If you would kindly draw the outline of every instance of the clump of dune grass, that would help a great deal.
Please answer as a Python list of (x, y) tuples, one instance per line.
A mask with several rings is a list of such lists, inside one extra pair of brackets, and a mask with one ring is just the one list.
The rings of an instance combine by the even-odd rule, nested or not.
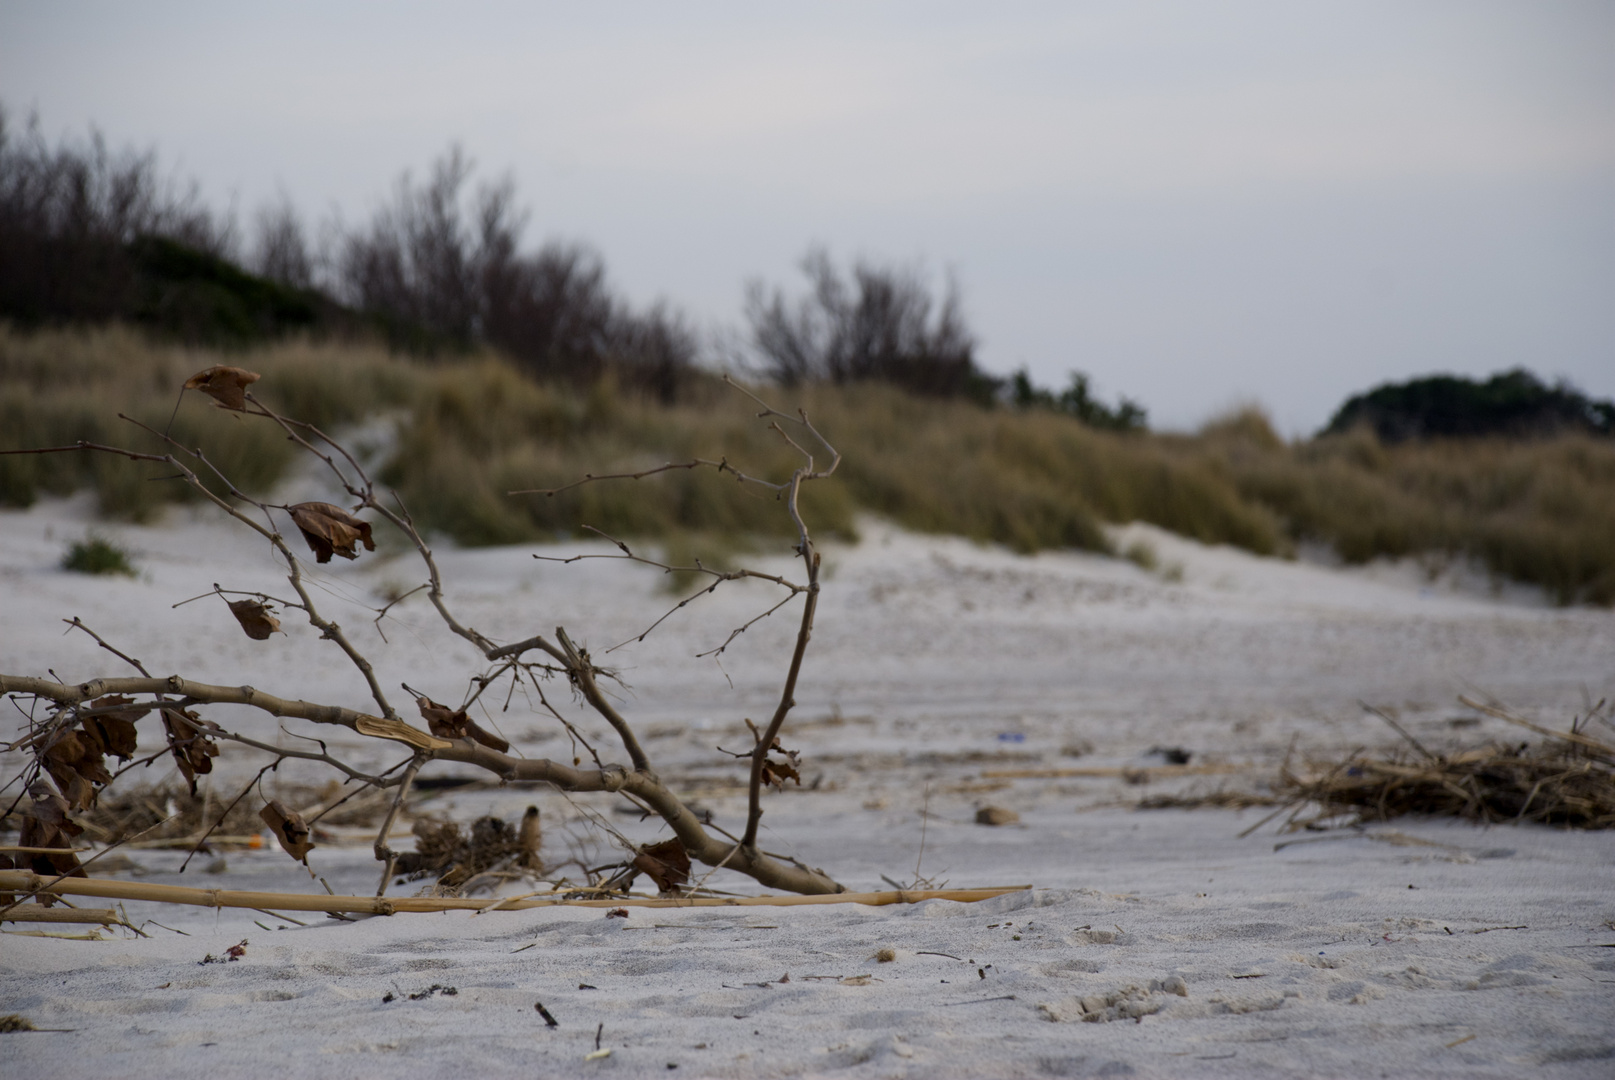
[(1366, 427), (1291, 445), (1279, 440), (1259, 414), (1249, 412), (1209, 425), (1197, 438), (1178, 441), (1179, 452), (1220, 469), (1244, 498), (1269, 508), (1282, 520), (1291, 539), (1324, 541), (1347, 563), (1434, 553), (1474, 559), (1496, 577), (1538, 585), (1559, 602), (1615, 603), (1615, 441), (1582, 434), (1530, 440), (1494, 438), (1382, 444)]
[(136, 570), (127, 552), (123, 548), (104, 537), (93, 533), (81, 540), (73, 541), (68, 547), (61, 561), (62, 568), (68, 571), (93, 575), (116, 574), (130, 576), (136, 576)]

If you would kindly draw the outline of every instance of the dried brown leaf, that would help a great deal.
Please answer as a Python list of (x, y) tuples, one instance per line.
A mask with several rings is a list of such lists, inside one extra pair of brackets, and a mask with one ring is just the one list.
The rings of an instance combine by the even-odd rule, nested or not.
[(184, 388), (198, 390), (213, 398), (219, 407), (236, 411), (244, 411), (246, 403), (245, 398), (246, 387), (260, 379), (260, 375), (241, 368), (223, 365), (214, 365), (194, 375), (184, 383)]
[(192, 795), (196, 794), (196, 776), (212, 772), (212, 759), (220, 753), (217, 744), (203, 735), (199, 716), (193, 711), (166, 707), (162, 713), (171, 751), (180, 770), (190, 787)]
[(260, 641), (268, 639), (271, 634), (280, 630), (280, 622), (266, 605), (256, 599), (244, 599), (228, 602), (228, 607), (249, 638)]
[(323, 502), (304, 502), (287, 508), (319, 563), (328, 563), (333, 553), (349, 560), (357, 558), (356, 544), (362, 542), (366, 550), (375, 551), (371, 524), (353, 516), (339, 507)]
[(284, 850), (294, 858), (306, 863), (307, 853), (316, 846), (310, 839), (310, 828), (301, 815), (273, 798), (260, 811), (260, 816), (271, 829)]
[[(29, 789), (31, 805), (24, 814), (18, 844), (23, 847), (71, 848), (73, 838), (83, 833), (83, 828), (68, 817), (71, 804), (46, 781), (42, 779), (34, 782)], [(51, 875), (64, 874), (80, 877), (86, 876), (75, 853), (65, 850), (61, 855), (32, 853), (27, 856), (34, 873)]]
[[(784, 780), (790, 779), (800, 786), (800, 754), (795, 751), (784, 752), (787, 760), (783, 762), (765, 758), (761, 775), (763, 784), (773, 785), (777, 790), (783, 790)], [(774, 747), (778, 748), (778, 742), (776, 738)]]
[[(136, 750), (139, 739), (135, 723), (144, 713), (137, 709), (85, 717), (80, 724), (86, 737), (94, 742), (99, 752), (116, 756), (121, 760), (129, 760)], [(133, 704), (132, 699), (119, 696), (107, 696), (89, 702), (92, 710)]]
[(112, 777), (106, 768), (98, 743), (91, 737), (78, 731), (69, 730), (59, 734), (44, 753), (44, 766), (65, 797), (71, 809), (85, 809), (93, 805), (98, 788), (110, 782)]
[(469, 738), (500, 753), (507, 753), (511, 745), (505, 740), (481, 727), (463, 710), (453, 710), (426, 697), (417, 698), (417, 704), (422, 716), (427, 722), (431, 734), (440, 738), (449, 739)]
[(635, 869), (646, 874), (654, 880), (662, 893), (677, 892), (688, 880), (691, 867), (690, 859), (682, 841), (675, 837), (666, 841), (640, 849), (632, 864)]

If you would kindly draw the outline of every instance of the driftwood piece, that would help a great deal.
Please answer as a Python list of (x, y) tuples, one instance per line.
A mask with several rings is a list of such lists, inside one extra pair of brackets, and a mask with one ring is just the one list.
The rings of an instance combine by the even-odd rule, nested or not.
[[(483, 769), (507, 783), (548, 783), (564, 791), (618, 793), (663, 818), (689, 860), (746, 874), (766, 887), (811, 894), (840, 893), (844, 888), (821, 870), (762, 851), (757, 843), (764, 785), (797, 776), (795, 755), (781, 747), (779, 734), (792, 708), (819, 601), (821, 559), (799, 507), (802, 485), (832, 476), (841, 456), (803, 414), (783, 414), (736, 384), (802, 462), (786, 479), (771, 481), (743, 473), (725, 460), (699, 460), (642, 473), (585, 476), (578, 485), (641, 476), (674, 468), (711, 470), (773, 494), (793, 523), (805, 580), (793, 583), (778, 575), (692, 568), (714, 579), (706, 592), (725, 581), (754, 578), (785, 588), (787, 595), (758, 619), (801, 597), (802, 617), (773, 712), (744, 757), (750, 759), (748, 811), (743, 836), (714, 835), (659, 778), (631, 725), (601, 685), (616, 675), (597, 664), (563, 627), (504, 645), (460, 622), (449, 608), (434, 555), (396, 494), (382, 495), (355, 455), (315, 426), (277, 414), (251, 394), (252, 373), (219, 367), (200, 373), (188, 383), (254, 422), (267, 421), (328, 468), (337, 485), (352, 499), (351, 510), (331, 503), (270, 504), (243, 492), (200, 450), (120, 413), (166, 448), (157, 454), (90, 442), (6, 453), (90, 452), (163, 465), (221, 512), (265, 541), (284, 565), (295, 599), (242, 593), (215, 585), (209, 595), (250, 597), (244, 601), (225, 600), (250, 637), (261, 640), (282, 627), (266, 619), (270, 601), (300, 612), (312, 629), (343, 652), (364, 681), (375, 712), (298, 700), (243, 686), (204, 684), (176, 674), (162, 679), (75, 619), (71, 623), (139, 672), (139, 678), (96, 678), (72, 685), (35, 675), (0, 674), (0, 694), (21, 694), (51, 706), (8, 750), (31, 754), (30, 782), (52, 765), (51, 777), (70, 788), (70, 806), (86, 807), (114, 780), (87, 751), (72, 760), (88, 762), (68, 778), (61, 761), (76, 726), (127, 724), (157, 712), (168, 730), (169, 750), (194, 787), (195, 774), (210, 771), (221, 741), (247, 745), (275, 756), (269, 770), (291, 757), (326, 764), (365, 787), (398, 789), (393, 811), (378, 833), (374, 852), (383, 866), (382, 893), (397, 858), (385, 840), (418, 770), (436, 761), (458, 762)], [(424, 591), (449, 632), (476, 647), (492, 667), (470, 678), (472, 690), (458, 706), (442, 706), (418, 694), (430, 732), (403, 721), (389, 701), (370, 662), (335, 621), (321, 613), (299, 558), (275, 524), (277, 514), (288, 517), (322, 562), (375, 550), (373, 529), (384, 522), (398, 531), (419, 556), (428, 580), (412, 592)], [(591, 746), (594, 768), (516, 755), (503, 739), (478, 727), (466, 711), (496, 679), (527, 686), (575, 739), (578, 729), (546, 700), (541, 680), (561, 676), (593, 712), (613, 729), (629, 764), (605, 762)], [(318, 750), (276, 746), (226, 728), (194, 710), (215, 704), (241, 704), (278, 717), (330, 724), (409, 748), (411, 757), (379, 775), (368, 775), (332, 755), (317, 739)], [(270, 815), (294, 857), (306, 854), (304, 839), (285, 833), (286, 814)], [(676, 569), (636, 555), (617, 540), (624, 559)], [(757, 618), (730, 633), (720, 652)], [(829, 460), (815, 460), (820, 446)]]
[(250, 891), (216, 890), (101, 879), (63, 879), (58, 882), (27, 871), (0, 871), (0, 890), (25, 894), (77, 895), (200, 906), (384, 915), (493, 908), (504, 911), (560, 906), (600, 908), (636, 907), (666, 908), (758, 906), (792, 906), (837, 903), (883, 906), (941, 900), (969, 903), (1031, 889), (1030, 884), (970, 889), (895, 890), (879, 892), (742, 897), (643, 898), (614, 896), (602, 899), (531, 898), (517, 899), (458, 897), (370, 897)]
[(98, 909), (47, 907), (36, 904), (20, 904), (11, 908), (0, 917), (0, 921), (9, 922), (90, 924), (111, 926), (121, 924), (124, 919), (113, 909)]

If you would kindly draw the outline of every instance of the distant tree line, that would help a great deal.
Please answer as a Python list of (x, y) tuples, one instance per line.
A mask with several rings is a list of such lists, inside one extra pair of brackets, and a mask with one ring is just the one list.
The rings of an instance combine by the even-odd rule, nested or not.
[(160, 176), (153, 155), (110, 151), (98, 133), (82, 144), (65, 143), (52, 149), (33, 122), (19, 132), (0, 110), (0, 315), (22, 326), (102, 322), (119, 318), (189, 338), (245, 343), (290, 328), (309, 327), (330, 319), (336, 305), (311, 291), (294, 289), (245, 273), (229, 259), (234, 243), (233, 231), (202, 204), (194, 187), (182, 188)]
[[(245, 346), (293, 332), (382, 335), (394, 348), (429, 355), (485, 347), (497, 349), (534, 377), (592, 383), (602, 378), (672, 401), (699, 369), (702, 341), (683, 316), (663, 304), (635, 308), (610, 289), (601, 257), (585, 246), (551, 242), (529, 251), (520, 244), (528, 219), (508, 178), (472, 187), (472, 164), (455, 148), (433, 164), (422, 182), (405, 173), (387, 202), (355, 229), (329, 224), (316, 239), (287, 197), (256, 212), (250, 241), (202, 202), (196, 187), (163, 177), (153, 154), (110, 150), (100, 134), (50, 145), (35, 118), (19, 128), (0, 107), (0, 317), (24, 327), (126, 321), (194, 343)], [(1059, 394), (1033, 386), (1025, 370), (1006, 380), (982, 371), (955, 283), (936, 294), (918, 269), (859, 261), (843, 273), (823, 250), (812, 250), (801, 263), (809, 289), (797, 298), (755, 280), (746, 289), (744, 367), (786, 385), (882, 381), (921, 395), (1064, 412), (1094, 426), (1128, 430), (1144, 427), (1144, 409), (1124, 399), (1114, 410), (1095, 399), (1081, 372)]]
[(1615, 401), (1591, 399), (1565, 381), (1549, 386), (1526, 369), (1515, 368), (1481, 381), (1459, 376), (1435, 376), (1381, 386), (1348, 399), (1329, 421), (1324, 434), (1341, 433), (1366, 425), (1388, 444), (1427, 438), (1454, 438), (1488, 436), (1526, 437), (1549, 436), (1574, 431), (1615, 437)]

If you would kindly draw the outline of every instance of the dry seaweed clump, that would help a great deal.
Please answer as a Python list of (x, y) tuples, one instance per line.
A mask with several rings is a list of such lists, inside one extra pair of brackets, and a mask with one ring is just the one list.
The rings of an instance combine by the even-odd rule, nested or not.
[(1590, 720), (1607, 723), (1601, 706), (1566, 732), (1558, 732), (1521, 720), (1500, 709), (1463, 699), (1465, 704), (1546, 737), (1539, 744), (1495, 742), (1447, 754), (1433, 753), (1408, 735), (1409, 749), (1384, 755), (1357, 754), (1341, 762), (1310, 762), (1303, 775), (1284, 770), (1278, 789), (1293, 804), (1318, 806), (1320, 819), (1354, 811), (1361, 820), (1383, 821), (1406, 814), (1457, 816), (1488, 823), (1528, 821), (1587, 829), (1615, 827), (1615, 744), (1587, 734)]
[(529, 876), (541, 872), (539, 814), (537, 806), (529, 806), (521, 822), (516, 827), (493, 815), (476, 819), (467, 835), (455, 821), (427, 818), (417, 819), (412, 829), (416, 839), (416, 850), (400, 854), (396, 867), (400, 882), (431, 877), (442, 887), (463, 891), (511, 879)]

